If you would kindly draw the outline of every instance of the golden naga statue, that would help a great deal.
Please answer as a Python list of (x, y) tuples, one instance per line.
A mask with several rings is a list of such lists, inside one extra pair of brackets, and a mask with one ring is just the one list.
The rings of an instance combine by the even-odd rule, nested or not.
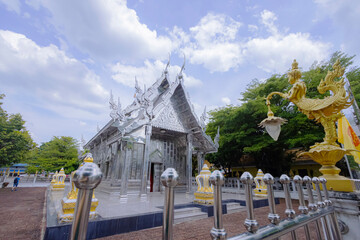
[[(334, 71), (328, 71), (324, 81), (323, 78), (317, 88), (319, 93), (323, 94), (327, 91), (332, 91), (333, 94), (323, 99), (314, 99), (306, 98), (306, 86), (304, 82), (300, 81), (301, 73), (298, 68), (298, 64), (295, 59), (292, 65), (292, 70), (288, 73), (289, 83), (293, 85), (288, 93), (273, 92), (268, 95), (266, 99), (266, 103), (273, 117), (273, 114), (270, 109), (270, 99), (276, 94), (294, 103), (302, 113), (304, 113), (309, 119), (313, 119), (318, 122), (321, 123), (325, 131), (325, 135), (324, 142), (320, 143), (322, 145), (328, 145), (339, 146), (336, 142), (337, 138), (336, 126), (335, 123), (341, 116), (340, 110), (350, 107), (352, 103), (346, 93), (344, 86), (345, 84), (343, 76), (345, 69), (340, 66), (340, 62), (338, 59), (333, 66)], [(342, 78), (338, 81), (335, 81), (336, 78)]]
[(337, 174), (341, 171), (335, 165), (343, 156), (354, 150), (346, 150), (341, 148), (336, 142), (338, 138), (335, 124), (338, 119), (342, 117), (341, 110), (350, 107), (353, 101), (349, 101), (349, 95), (347, 95), (344, 86), (345, 84), (343, 76), (345, 68), (341, 67), (338, 59), (333, 66), (334, 71), (328, 71), (324, 80), (323, 78), (317, 88), (319, 94), (323, 94), (327, 91), (331, 91), (332, 94), (322, 99), (311, 99), (306, 97), (306, 86), (304, 82), (300, 80), (301, 76), (301, 72), (298, 68), (298, 63), (294, 60), (291, 71), (288, 73), (289, 83), (293, 85), (288, 93), (274, 92), (270, 93), (265, 100), (268, 107), (268, 117), (260, 123), (260, 126), (265, 127), (271, 136), (276, 140), (280, 132), (280, 125), (286, 122), (286, 120), (278, 117), (274, 117), (274, 115), (270, 108), (270, 101), (273, 95), (278, 95), (294, 103), (302, 113), (304, 113), (309, 119), (313, 119), (324, 127), (325, 133), (324, 141), (316, 144), (310, 147), (310, 151), (302, 154), (310, 156), (315, 161), (322, 165), (321, 171), (324, 177), (328, 180), (327, 185), (334, 190), (339, 191), (353, 191), (354, 187), (353, 183), (348, 179)]

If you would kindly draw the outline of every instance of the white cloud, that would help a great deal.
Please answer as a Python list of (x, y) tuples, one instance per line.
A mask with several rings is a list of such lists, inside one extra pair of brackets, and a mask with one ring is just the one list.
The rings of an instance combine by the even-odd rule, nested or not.
[(263, 10), (260, 15), (261, 17), (260, 21), (267, 29), (272, 35), (276, 35), (278, 34), (278, 30), (276, 26), (275, 25), (275, 21), (277, 20), (277, 16), (272, 12), (268, 10)]
[[(40, 3), (51, 12), (51, 16), (50, 20), (59, 32), (73, 45), (93, 58), (111, 61), (128, 60), (134, 60), (146, 58), (161, 59), (165, 59), (172, 48), (171, 40), (167, 37), (163, 36), (159, 36), (155, 30), (150, 30), (146, 25), (141, 23), (135, 11), (128, 8), (126, 0), (100, 0), (78, 1), (65, 0), (59, 1), (52, 1), (40, 0)], [(34, 8), (38, 8), (38, 3), (35, 4), (31, 3)]]
[(231, 103), (231, 102), (230, 98), (226, 97), (222, 97), (224, 98), (221, 98), (221, 101), (227, 105), (230, 105)]
[(328, 57), (331, 46), (332, 45), (318, 40), (314, 40), (309, 33), (300, 33), (302, 32), (285, 34), (279, 31), (276, 25), (277, 16), (272, 12), (267, 10), (263, 10), (260, 15), (260, 22), (270, 34), (270, 36), (261, 38), (261, 37), (249, 39), (244, 45), (243, 53), (245, 58), (262, 69), (268, 72), (272, 72), (283, 73), (291, 67), (291, 63), (293, 59), (297, 59), (301, 67), (308, 68), (316, 60), (320, 61)]
[(18, 14), (20, 14), (21, 10), (21, 4), (19, 0), (0, 0), (0, 4), (1, 3), (5, 5), (7, 10), (9, 11), (13, 11), (17, 13)]
[(192, 64), (201, 64), (206, 68), (212, 72), (225, 72), (238, 67), (246, 63), (250, 63), (268, 72), (283, 72), (289, 69), (291, 63), (295, 57), (303, 68), (307, 68), (316, 60), (320, 61), (328, 57), (331, 48), (331, 44), (315, 39), (308, 33), (284, 33), (279, 30), (276, 24), (277, 18), (276, 14), (268, 10), (263, 10), (258, 17), (260, 25), (265, 27), (270, 36), (261, 37), (257, 36), (259, 27), (255, 25), (248, 25), (248, 29), (254, 35), (247, 38), (240, 38), (238, 31), (242, 24), (224, 15), (208, 14), (202, 18), (198, 24), (190, 29), (190, 33), (186, 33), (181, 29), (177, 27), (173, 29), (171, 36), (183, 52), (189, 57)]
[[(111, 69), (113, 73), (112, 78), (118, 82), (124, 85), (132, 87), (135, 85), (135, 75), (141, 87), (145, 84), (148, 88), (158, 79), (165, 68), (166, 64), (158, 60), (154, 62), (150, 62), (149, 60), (144, 61), (144, 66), (140, 67), (130, 66), (132, 65), (126, 65), (119, 63), (115, 64)], [(190, 76), (183, 72), (184, 84), (188, 87), (198, 86), (202, 84), (200, 80), (194, 77)], [(168, 70), (169, 74), (170, 80), (174, 81), (176, 76), (180, 71), (181, 67), (176, 65), (170, 65)]]
[(21, 102), (25, 98), (33, 99), (28, 104), (39, 109), (46, 110), (66, 118), (75, 119), (90, 119), (103, 112), (103, 103), (109, 94), (102, 86), (99, 77), (82, 63), (75, 59), (69, 57), (55, 46), (51, 45), (44, 47), (40, 47), (34, 42), (23, 35), (9, 31), (0, 30), (0, 82), (3, 91), (17, 96), (17, 101)]
[(180, 28), (173, 28), (173, 35), (183, 40), (181, 51), (185, 53), (190, 59), (190, 63), (197, 64), (203, 64), (205, 68), (209, 69), (212, 72), (218, 71), (223, 72), (227, 71), (231, 68), (235, 68), (244, 60), (241, 58), (240, 45), (235, 41), (237, 37), (238, 31), (242, 24), (225, 15), (217, 15), (210, 13), (201, 19), (197, 25), (191, 28), (189, 34), (185, 34)]
[(260, 68), (268, 72), (275, 72), (282, 73), (290, 68), (293, 59), (297, 59), (301, 68), (307, 69), (316, 60), (320, 61), (324, 59), (328, 56), (331, 45), (330, 44), (319, 41), (312, 40), (310, 34), (306, 33), (291, 33), (287, 35), (283, 35), (271, 36), (267, 38), (255, 38), (250, 40), (246, 43), (244, 53), (247, 59)]

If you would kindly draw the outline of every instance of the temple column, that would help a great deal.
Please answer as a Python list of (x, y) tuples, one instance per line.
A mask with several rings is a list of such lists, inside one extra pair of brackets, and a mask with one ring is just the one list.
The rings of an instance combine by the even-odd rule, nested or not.
[(192, 134), (188, 134), (187, 137), (187, 159), (186, 163), (187, 167), (187, 178), (188, 176), (187, 183), (187, 193), (189, 193), (191, 192), (192, 182), (192, 159), (193, 141), (193, 136)]
[(200, 170), (201, 171), (204, 164), (204, 161), (205, 153), (201, 152), (197, 152), (198, 169), (198, 174), (200, 174)]
[(112, 148), (112, 152), (114, 149), (114, 159), (112, 160), (113, 162), (113, 169), (111, 177), (112, 181), (113, 182), (114, 182), (118, 179), (119, 165), (119, 146), (118, 142), (114, 142)]
[(148, 178), (149, 172), (149, 161), (150, 147), (151, 141), (152, 127), (151, 125), (147, 125), (145, 129), (146, 135), (145, 143), (144, 156), (144, 162), (142, 170), (141, 186), (140, 193), (140, 197), (145, 200), (146, 200)]
[(121, 177), (121, 181), (120, 198), (120, 202), (122, 203), (126, 203), (127, 201), (127, 192), (128, 184), (129, 168), (131, 159), (132, 151), (131, 142), (127, 141), (123, 141), (121, 145), (125, 153), (123, 159), (123, 165)]
[[(108, 175), (107, 179), (111, 181), (113, 178), (113, 174), (114, 170), (113, 172), (114, 164), (114, 159), (112, 159), (112, 148), (110, 144), (108, 147), (109, 149), (107, 149), (107, 153), (108, 155), (108, 151), (110, 150), (109, 165)], [(109, 156), (105, 156), (107, 157)]]

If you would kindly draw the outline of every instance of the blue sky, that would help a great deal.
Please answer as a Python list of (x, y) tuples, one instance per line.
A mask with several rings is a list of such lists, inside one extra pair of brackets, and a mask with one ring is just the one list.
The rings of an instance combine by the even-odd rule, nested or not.
[[(38, 143), (48, 141), (54, 136), (71, 136), (79, 140), (82, 134), (87, 141), (96, 133), (98, 124), (100, 128), (109, 121), (109, 96), (112, 89), (115, 98), (119, 97), (124, 107), (133, 101), (135, 75), (141, 85), (150, 86), (161, 74), (171, 52), (170, 79), (174, 80), (186, 55), (185, 83), (196, 112), (200, 115), (205, 106), (210, 110), (230, 104), (238, 105), (241, 94), (253, 79), (263, 80), (275, 73), (285, 73), (290, 67), (294, 58), (305, 71), (313, 62), (327, 59), (334, 52), (340, 50), (350, 55), (359, 55), (360, 23), (360, 1), (353, 0), (255, 1), (200, 1), (146, 0), (136, 1), (106, 0), (51, 1), (39, 0), (0, 0), (0, 93), (5, 93), (4, 108), (10, 113), (21, 113), (34, 140)], [(354, 60), (359, 64), (359, 57)]]

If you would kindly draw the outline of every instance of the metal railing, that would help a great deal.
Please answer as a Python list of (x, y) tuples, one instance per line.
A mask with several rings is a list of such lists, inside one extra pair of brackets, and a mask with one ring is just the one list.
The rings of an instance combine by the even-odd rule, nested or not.
[[(309, 224), (314, 224), (317, 239), (337, 240), (342, 238), (336, 218), (334, 209), (331, 205), (326, 187), (326, 180), (323, 178), (316, 178), (304, 177), (304, 179), (298, 176), (294, 176), (294, 182), (297, 186), (299, 198), (299, 211), (302, 213), (296, 217), (292, 204), (290, 194), (290, 178), (284, 174), (279, 178), (284, 190), (286, 207), (285, 213), (287, 218), (281, 221), (279, 216), (276, 212), (274, 197), (274, 178), (269, 174), (264, 174), (264, 181), (267, 185), (268, 189), (268, 197), (270, 212), (268, 216), (270, 224), (258, 230), (258, 224), (254, 216), (254, 211), (252, 201), (252, 193), (251, 186), (253, 182), (253, 178), (250, 173), (246, 172), (240, 178), (241, 182), (245, 184), (246, 206), (248, 214), (244, 224), (248, 232), (229, 238), (230, 240), (265, 239), (276, 239), (289, 233), (292, 239), (297, 239), (295, 229), (304, 228), (306, 239), (311, 239), (311, 235), (309, 229)], [(308, 207), (306, 207), (304, 197), (302, 185), (303, 181), (306, 184), (308, 193)], [(313, 182), (317, 192), (317, 201), (315, 204), (311, 186)], [(320, 189), (320, 183), (322, 184), (325, 199), (324, 201)], [(221, 203), (221, 198), (216, 201)], [(219, 211), (215, 207), (213, 211)], [(213, 239), (221, 239), (213, 237)], [(216, 213), (221, 215), (221, 212)], [(218, 197), (216, 194), (214, 197)]]
[[(289, 233), (293, 240), (298, 238), (296, 230), (303, 228), (306, 239), (314, 239), (310, 232), (310, 226), (315, 229), (316, 239), (341, 240), (342, 236), (338, 224), (334, 209), (330, 200), (326, 185), (326, 179), (316, 177), (312, 178), (305, 176), (303, 179), (298, 175), (294, 177), (293, 183), (297, 190), (299, 199), (299, 205), (298, 210), (302, 213), (296, 217), (292, 204), (290, 193), (291, 179), (285, 174), (281, 176), (279, 180), (284, 190), (286, 209), (285, 211), (286, 219), (281, 220), (276, 210), (275, 203), (274, 190), (275, 179), (269, 173), (265, 174), (263, 179), (268, 189), (269, 214), (267, 215), (270, 224), (264, 227), (259, 228), (259, 225), (255, 218), (253, 203), (253, 193), (252, 186), (254, 182), (253, 177), (250, 173), (246, 172), (242, 174), (240, 181), (244, 188), (247, 213), (247, 217), (244, 222), (247, 231), (231, 238), (227, 238), (227, 232), (223, 225), (222, 214), (222, 187), (226, 181), (221, 172), (216, 170), (211, 175), (209, 180), (214, 187), (214, 226), (210, 231), (210, 235), (213, 240), (237, 240), (276, 239)], [(85, 239), (86, 237), (89, 214), (93, 189), (100, 183), (102, 176), (100, 169), (93, 163), (86, 163), (76, 171), (73, 181), (79, 190), (71, 233), (71, 239)], [(174, 206), (174, 189), (178, 182), (179, 177), (175, 169), (167, 168), (161, 176), (161, 181), (165, 189), (162, 240), (173, 240)], [(308, 204), (306, 207), (303, 190), (303, 184), (305, 184), (308, 195)], [(315, 202), (312, 190), (314, 184), (317, 195), (317, 201)], [(323, 191), (320, 190), (320, 184), (322, 185)]]

